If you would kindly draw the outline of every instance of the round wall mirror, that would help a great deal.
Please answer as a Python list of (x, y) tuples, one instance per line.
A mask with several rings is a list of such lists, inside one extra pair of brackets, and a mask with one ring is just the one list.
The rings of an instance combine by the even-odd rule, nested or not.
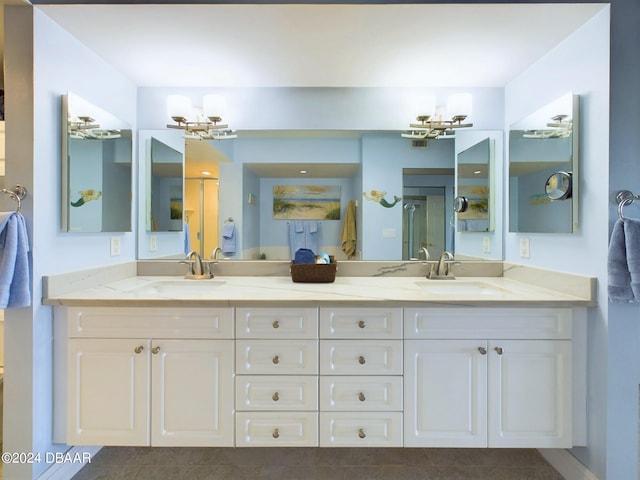
[(562, 200), (571, 198), (572, 190), (572, 174), (569, 172), (560, 171), (552, 174), (547, 179), (545, 185), (545, 192), (548, 198), (555, 200)]

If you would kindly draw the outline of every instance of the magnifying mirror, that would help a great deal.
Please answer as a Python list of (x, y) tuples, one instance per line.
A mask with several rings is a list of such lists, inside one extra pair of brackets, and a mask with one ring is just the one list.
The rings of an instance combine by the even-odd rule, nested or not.
[(548, 198), (552, 200), (563, 200), (571, 198), (572, 190), (572, 174), (569, 172), (560, 171), (554, 173), (547, 178), (545, 185), (545, 192)]
[(469, 203), (467, 198), (463, 196), (457, 196), (454, 200), (454, 207), (453, 207), (455, 212), (460, 213), (464, 212), (468, 209)]

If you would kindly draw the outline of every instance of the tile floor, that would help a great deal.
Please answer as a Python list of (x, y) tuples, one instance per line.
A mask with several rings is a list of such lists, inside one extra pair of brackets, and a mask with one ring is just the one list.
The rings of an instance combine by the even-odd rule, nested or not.
[(162, 448), (108, 447), (101, 450), (72, 480), (241, 480), (267, 479), (288, 480), (416, 480), (420, 479), (439, 480), (562, 480), (562, 476), (553, 469), (535, 449), (458, 449), (346, 448), (342, 449), (328, 448)]

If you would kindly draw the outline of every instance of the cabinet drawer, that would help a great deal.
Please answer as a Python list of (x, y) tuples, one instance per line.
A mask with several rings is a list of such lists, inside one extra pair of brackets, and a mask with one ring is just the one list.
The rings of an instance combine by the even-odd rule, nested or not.
[(310, 375), (318, 373), (318, 340), (236, 340), (236, 374), (287, 374)]
[(325, 411), (403, 411), (403, 384), (401, 376), (371, 376), (363, 377), (341, 376), (326, 376), (320, 378), (320, 410)]
[(320, 338), (355, 339), (361, 338), (368, 339), (402, 339), (403, 330), (402, 319), (402, 308), (387, 309), (383, 308), (320, 308)]
[(401, 340), (366, 340), (360, 341), (342, 340), (320, 341), (320, 373), (326, 375), (402, 375), (403, 350)]
[(318, 383), (317, 376), (305, 376), (271, 375), (249, 376), (238, 375), (236, 379), (236, 410), (243, 411), (285, 410), (302, 411), (315, 411), (318, 407)]
[(407, 308), (404, 313), (405, 327), (405, 338), (458, 339), (570, 339), (572, 334), (572, 310), (567, 308), (470, 308)]
[(234, 313), (233, 308), (158, 308), (136, 307), (125, 308), (99, 307), (68, 307), (66, 311), (68, 337), (87, 338), (87, 337), (116, 338), (152, 337), (159, 338), (211, 338), (230, 339), (234, 337)]
[(236, 308), (236, 338), (301, 338), (314, 339), (318, 337), (318, 313), (317, 308)]
[(318, 414), (314, 412), (278, 412), (274, 413), (264, 412), (241, 412), (236, 414), (236, 446), (282, 446), (303, 447), (318, 446)]
[(335, 446), (354, 447), (360, 446), (375, 447), (399, 447), (403, 446), (402, 417), (402, 412), (373, 413), (357, 412), (321, 412), (320, 417), (320, 446), (327, 447)]

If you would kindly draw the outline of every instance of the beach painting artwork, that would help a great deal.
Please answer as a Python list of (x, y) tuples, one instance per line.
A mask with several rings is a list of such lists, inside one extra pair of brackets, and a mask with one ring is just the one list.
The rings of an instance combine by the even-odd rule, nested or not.
[(340, 220), (340, 215), (341, 209), (340, 204), (341, 186), (290, 185), (275, 185), (273, 188), (273, 219), (296, 219), (300, 220), (305, 219)]

